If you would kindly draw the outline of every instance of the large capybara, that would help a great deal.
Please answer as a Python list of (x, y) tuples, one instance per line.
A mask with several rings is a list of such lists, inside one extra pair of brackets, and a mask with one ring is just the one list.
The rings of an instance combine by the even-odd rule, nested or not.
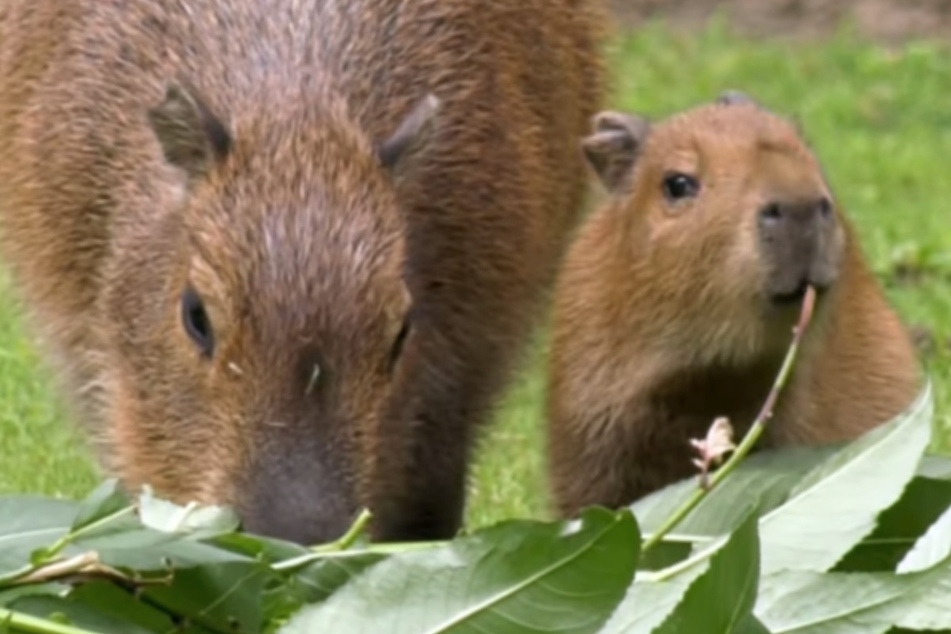
[(847, 441), (884, 422), (910, 404), (920, 387), (920, 369), (910, 340), (865, 262), (855, 233), (834, 198), (818, 160), (792, 124), (738, 92), (726, 93), (716, 100), (654, 125), (640, 116), (617, 112), (600, 112), (583, 147), (609, 198), (583, 225), (566, 258), (557, 288), (549, 384), (549, 456), (554, 500), (560, 513), (571, 516), (587, 505), (621, 506), (694, 473), (690, 438), (702, 438), (717, 416), (728, 416), (738, 434), (746, 432), (764, 402), (787, 351), (808, 284), (817, 290), (817, 304), (794, 370), (760, 445), (766, 447)]
[(0, 7), (0, 211), (4, 251), (18, 290), (82, 420), (97, 440), (104, 465), (132, 490), (147, 482), (172, 500), (231, 504), (251, 531), (309, 543), (337, 537), (364, 505), (374, 513), (373, 534), (377, 539), (431, 539), (451, 536), (461, 524), (469, 456), (477, 430), (516, 367), (582, 206), (586, 166), (577, 142), (600, 107), (602, 11), (598, 0), (193, 0), (5, 0)]

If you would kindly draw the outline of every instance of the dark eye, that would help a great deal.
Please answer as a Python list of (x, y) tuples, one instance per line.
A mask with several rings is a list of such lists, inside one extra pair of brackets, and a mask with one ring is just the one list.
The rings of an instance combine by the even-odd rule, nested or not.
[(667, 175), (663, 182), (663, 191), (665, 196), (669, 201), (674, 202), (681, 199), (696, 196), (700, 188), (699, 182), (693, 177), (689, 175), (681, 173), (673, 173)]
[(395, 366), (400, 357), (406, 340), (410, 332), (411, 326), (410, 316), (408, 314), (404, 320), (400, 330), (393, 343), (390, 354), (389, 365), (391, 371)]
[(214, 339), (210, 321), (200, 296), (192, 289), (188, 288), (183, 293), (181, 299), (181, 315), (184, 329), (204, 356), (211, 356), (214, 346)]

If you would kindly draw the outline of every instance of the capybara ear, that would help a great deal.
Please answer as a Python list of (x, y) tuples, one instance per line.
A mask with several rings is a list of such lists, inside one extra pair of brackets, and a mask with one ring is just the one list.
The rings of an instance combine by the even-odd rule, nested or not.
[(435, 117), (441, 105), (440, 101), (434, 94), (428, 94), (419, 100), (404, 118), (393, 133), (377, 147), (377, 154), (381, 164), (389, 171), (395, 172), (405, 156), (424, 147), (428, 141)]
[(716, 100), (716, 103), (724, 105), (737, 105), (744, 104), (756, 106), (759, 106), (758, 102), (749, 95), (741, 91), (735, 90), (726, 90), (719, 95)]
[(613, 193), (621, 189), (626, 182), (641, 149), (650, 131), (650, 123), (644, 118), (637, 115), (614, 111), (602, 111), (593, 118), (594, 133), (583, 139), (581, 146), (589, 163), (608, 190)]
[(231, 134), (224, 122), (209, 109), (197, 92), (186, 81), (181, 80), (168, 84), (163, 101), (148, 111), (148, 120), (161, 146), (165, 159), (171, 164), (184, 170), (191, 179), (201, 178), (214, 162), (222, 160), (229, 153), (232, 143)]

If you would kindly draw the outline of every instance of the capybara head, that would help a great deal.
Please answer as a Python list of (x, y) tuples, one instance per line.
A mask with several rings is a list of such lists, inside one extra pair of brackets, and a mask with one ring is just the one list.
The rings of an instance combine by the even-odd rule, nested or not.
[(141, 227), (128, 230), (128, 244), (120, 244), (106, 299), (103, 339), (109, 342), (112, 398), (108, 415), (114, 466), (130, 488), (147, 482), (172, 499), (234, 504), (248, 530), (302, 542), (327, 541), (344, 531), (361, 503), (360, 476), (366, 472), (375, 431), (412, 340), (411, 297), (404, 282), (404, 224), (397, 205), (397, 189), (428, 133), (439, 101), (425, 96), (386, 140), (369, 140), (351, 123), (342, 104), (310, 108), (276, 103), (226, 112), (210, 106), (197, 89), (179, 80), (144, 117), (154, 136), (157, 159), (170, 167), (154, 197), (161, 201)]
[[(632, 262), (639, 262), (657, 278), (650, 286), (671, 296), (650, 300), (659, 304), (678, 307), (670, 319), (696, 321), (697, 329), (678, 329), (714, 339), (727, 335), (731, 343), (712, 349), (734, 351), (754, 348), (770, 331), (780, 334), (784, 346), (788, 341), (788, 323), (809, 284), (822, 293), (835, 283), (843, 258), (846, 230), (819, 163), (794, 126), (741, 93), (729, 91), (713, 102), (687, 111), (654, 125), (638, 115), (604, 111), (595, 118), (593, 134), (583, 141), (583, 148), (593, 168), (613, 196), (615, 213), (622, 214)], [(735, 339), (748, 339), (750, 346), (735, 346)]]

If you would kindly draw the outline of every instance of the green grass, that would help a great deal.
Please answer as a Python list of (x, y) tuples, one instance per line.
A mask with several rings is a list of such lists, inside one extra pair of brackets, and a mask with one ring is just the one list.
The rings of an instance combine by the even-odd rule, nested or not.
[[(611, 106), (659, 117), (710, 99), (727, 87), (746, 91), (774, 110), (798, 117), (824, 163), (838, 195), (856, 223), (867, 255), (901, 314), (910, 323), (928, 327), (939, 342), (951, 338), (951, 179), (945, 175), (951, 167), (951, 55), (921, 43), (890, 51), (862, 43), (845, 33), (824, 44), (793, 45), (736, 39), (716, 24), (698, 36), (675, 35), (661, 26), (652, 26), (618, 44), (611, 52), (617, 84)], [(0, 309), (0, 495), (21, 492), (74, 496), (87, 492), (97, 474), (78, 435), (71, 429), (32, 348), (23, 338), (22, 321), (16, 308)], [(507, 396), (495, 425), (484, 441), (473, 477), (469, 525), (479, 525), (506, 517), (547, 515), (541, 403), (544, 391), (540, 356)], [(951, 353), (945, 350), (924, 358), (936, 384), (940, 431), (934, 449), (951, 450), (951, 391)], [(914, 283), (899, 283), (894, 271), (898, 266), (920, 274)]]

